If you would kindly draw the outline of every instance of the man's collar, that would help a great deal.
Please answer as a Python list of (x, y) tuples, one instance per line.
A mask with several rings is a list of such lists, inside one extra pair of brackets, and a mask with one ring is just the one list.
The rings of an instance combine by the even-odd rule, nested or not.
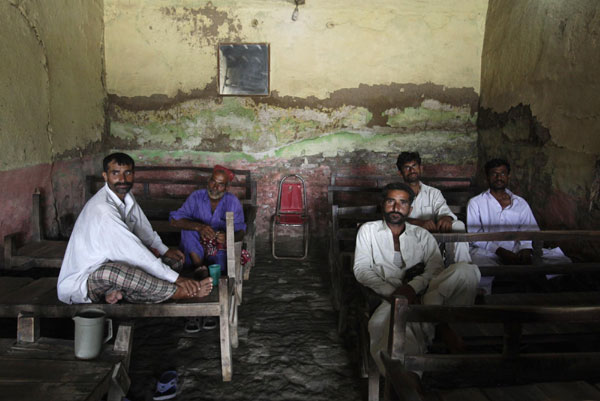
[[(385, 220), (386, 219), (382, 217), (381, 221), (380, 219), (381, 224), (378, 231), (391, 231), (391, 228), (390, 228)], [(412, 230), (413, 225), (405, 221), (405, 226), (404, 230), (401, 235), (407, 232), (407, 230)]]
[[(511, 198), (512, 200), (514, 197), (514, 193), (513, 193), (507, 188), (506, 187), (505, 191)], [(487, 188), (489, 189), (484, 193), (490, 196), (494, 196), (491, 193), (491, 188)]]
[(127, 206), (133, 204), (133, 196), (131, 195), (131, 191), (128, 191), (125, 196), (123, 200), (123, 201), (116, 195), (108, 185), (108, 183), (105, 183), (106, 192), (107, 192), (109, 197), (118, 205), (122, 205)]

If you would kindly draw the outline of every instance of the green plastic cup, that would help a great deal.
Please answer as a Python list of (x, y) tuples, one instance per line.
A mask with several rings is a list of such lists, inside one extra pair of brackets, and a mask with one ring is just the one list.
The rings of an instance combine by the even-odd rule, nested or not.
[(210, 276), (212, 278), (214, 287), (218, 286), (219, 279), (221, 275), (221, 266), (218, 264), (213, 264), (208, 267)]

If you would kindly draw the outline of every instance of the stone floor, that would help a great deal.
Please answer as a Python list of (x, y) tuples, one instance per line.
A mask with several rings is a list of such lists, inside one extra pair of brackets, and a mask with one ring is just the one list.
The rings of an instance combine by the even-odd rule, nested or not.
[(134, 349), (130, 371), (132, 386), (128, 396), (132, 401), (151, 400), (157, 378), (163, 370), (174, 369), (179, 373), (180, 385), (177, 400), (362, 400), (366, 398), (366, 382), (357, 378), (357, 369), (336, 330), (337, 315), (330, 302), (327, 260), (325, 252), (314, 251), (306, 261), (276, 260), (270, 256), (270, 245), (258, 247), (256, 267), (252, 270), (250, 280), (244, 283), (243, 303), (239, 309), (239, 347), (233, 350), (233, 381), (224, 383), (221, 378), (218, 329), (192, 334), (184, 333), (184, 319), (145, 319), (136, 323)]

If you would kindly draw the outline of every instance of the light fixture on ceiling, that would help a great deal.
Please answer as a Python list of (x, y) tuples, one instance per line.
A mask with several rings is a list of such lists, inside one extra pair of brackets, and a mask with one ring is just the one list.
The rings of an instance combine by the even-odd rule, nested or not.
[(295, 6), (295, 8), (292, 14), (292, 20), (295, 21), (297, 20), (299, 15), (299, 11), (298, 6), (304, 4), (305, 4), (305, 0), (294, 0)]

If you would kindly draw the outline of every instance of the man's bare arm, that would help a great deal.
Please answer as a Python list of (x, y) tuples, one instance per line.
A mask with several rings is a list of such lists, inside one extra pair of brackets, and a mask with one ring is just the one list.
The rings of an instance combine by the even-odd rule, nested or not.
[(180, 220), (171, 219), (170, 226), (185, 230), (196, 231), (205, 239), (215, 239), (217, 233), (210, 226), (205, 224), (198, 221), (191, 220), (187, 219), (178, 219)]
[(411, 224), (419, 226), (425, 229), (430, 232), (437, 232), (437, 228), (435, 222), (432, 220), (428, 220), (413, 218), (408, 218), (407, 221)]

